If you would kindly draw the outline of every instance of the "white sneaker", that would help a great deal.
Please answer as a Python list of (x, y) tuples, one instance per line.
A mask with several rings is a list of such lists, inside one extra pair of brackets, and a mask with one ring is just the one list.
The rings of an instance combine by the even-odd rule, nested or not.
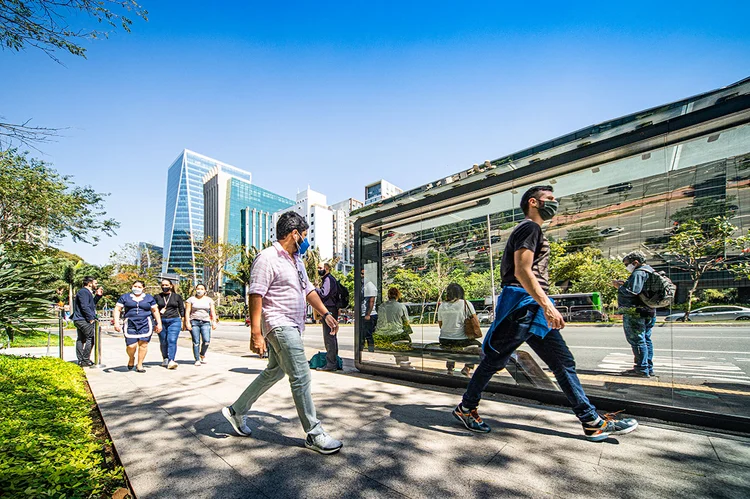
[(195, 366), (199, 366), (201, 365), (201, 361), (200, 360), (196, 360), (194, 364)]
[(337, 452), (342, 448), (343, 444), (341, 441), (335, 439), (326, 433), (325, 432), (317, 435), (308, 434), (304, 444), (306, 448), (313, 450), (322, 454), (332, 454)]
[(201, 363), (206, 364), (205, 357), (201, 357), (201, 359), (200, 357)]
[(230, 423), (234, 430), (239, 436), (243, 436), (247, 437), (251, 436), (252, 431), (246, 424), (246, 416), (240, 416), (235, 412), (231, 406), (223, 408), (221, 412), (225, 419)]
[(179, 366), (178, 365), (175, 361), (170, 361), (168, 364), (167, 368), (171, 370), (175, 369)]
[(169, 360), (166, 358), (164, 358), (162, 363), (161, 366), (163, 367), (167, 367), (169, 363)]

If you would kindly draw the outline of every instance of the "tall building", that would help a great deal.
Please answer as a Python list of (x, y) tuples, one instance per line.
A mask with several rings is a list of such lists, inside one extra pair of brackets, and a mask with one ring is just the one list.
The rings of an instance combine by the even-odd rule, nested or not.
[(212, 170), (217, 168), (222, 172), (249, 183), (252, 179), (250, 173), (230, 165), (185, 149), (181, 153), (168, 169), (162, 273), (174, 273), (178, 270), (196, 281), (202, 279), (204, 269), (196, 267), (196, 243), (204, 238), (204, 197), (203, 178)]
[(403, 190), (391, 183), (381, 179), (381, 180), (365, 186), (365, 205), (369, 205), (397, 195), (403, 192)]
[(307, 237), (312, 248), (317, 248), (322, 260), (329, 260), (334, 256), (333, 241), (333, 211), (328, 207), (326, 195), (307, 189), (297, 194), (295, 204), (289, 209), (282, 209), (272, 215), (271, 236), (275, 241), (275, 227), (280, 215), (287, 211), (293, 210), (300, 214), (310, 226)]
[(147, 242), (139, 242), (138, 245), (136, 260), (135, 264), (139, 266), (141, 272), (145, 272), (148, 269), (156, 268), (161, 270), (162, 262), (163, 248)]
[(333, 213), (333, 240), (334, 256), (340, 258), (335, 269), (346, 274), (353, 268), (354, 260), (354, 224), (349, 215), (352, 211), (364, 207), (364, 202), (351, 198), (330, 206)]

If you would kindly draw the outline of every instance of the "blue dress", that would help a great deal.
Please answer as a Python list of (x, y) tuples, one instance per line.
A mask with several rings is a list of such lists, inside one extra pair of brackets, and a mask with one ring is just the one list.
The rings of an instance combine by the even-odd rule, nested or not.
[(140, 301), (135, 300), (135, 295), (131, 293), (126, 293), (121, 296), (116, 303), (123, 305), (123, 319), (124, 317), (123, 332), (125, 337), (126, 345), (130, 345), (142, 341), (149, 342), (152, 335), (154, 322), (151, 307), (158, 305), (153, 296), (147, 293)]

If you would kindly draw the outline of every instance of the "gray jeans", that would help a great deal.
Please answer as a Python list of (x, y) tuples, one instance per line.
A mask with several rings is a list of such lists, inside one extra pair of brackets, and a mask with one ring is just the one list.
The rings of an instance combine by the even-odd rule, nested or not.
[(316, 435), (324, 432), (323, 427), (317, 417), (311, 393), (311, 379), (309, 365), (305, 355), (304, 345), (298, 327), (279, 327), (270, 331), (266, 337), (269, 348), (269, 356), (267, 366), (244, 391), (232, 406), (237, 414), (246, 414), (258, 398), (286, 375), (288, 376), (296, 409), (304, 430), (307, 434)]

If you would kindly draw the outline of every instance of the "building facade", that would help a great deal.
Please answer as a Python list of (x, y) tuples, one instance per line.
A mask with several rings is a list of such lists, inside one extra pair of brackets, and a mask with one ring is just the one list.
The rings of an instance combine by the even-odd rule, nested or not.
[(138, 244), (136, 264), (140, 269), (142, 273), (149, 269), (162, 269), (163, 248), (147, 242), (139, 242)]
[(368, 205), (379, 202), (379, 201), (393, 197), (403, 192), (402, 189), (387, 181), (383, 180), (381, 180), (365, 186), (365, 199), (364, 204)]
[(196, 260), (199, 244), (203, 239), (204, 235), (205, 214), (203, 181), (207, 174), (216, 168), (248, 183), (252, 180), (251, 174), (233, 166), (186, 149), (177, 158), (168, 169), (167, 183), (162, 273), (178, 273), (197, 282), (203, 278), (203, 269), (196, 265)]
[(309, 225), (307, 238), (312, 248), (317, 248), (322, 260), (330, 260), (334, 257), (333, 238), (333, 212), (327, 204), (327, 199), (325, 195), (309, 188), (297, 194), (295, 204), (288, 209), (279, 210), (272, 216), (271, 234), (272, 240), (276, 240), (275, 227), (280, 215), (291, 209), (301, 215)]
[(354, 261), (354, 223), (350, 219), (350, 213), (355, 210), (364, 207), (364, 202), (352, 198), (334, 204), (330, 207), (333, 213), (333, 245), (334, 257), (338, 257), (339, 259), (335, 269), (347, 275), (353, 267)]

